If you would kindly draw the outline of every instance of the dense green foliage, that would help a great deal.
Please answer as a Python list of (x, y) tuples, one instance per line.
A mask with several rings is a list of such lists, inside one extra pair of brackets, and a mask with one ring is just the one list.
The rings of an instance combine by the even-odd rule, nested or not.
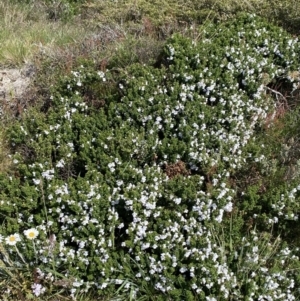
[[(51, 92), (52, 96), (39, 108), (29, 109), (9, 131), (9, 138), (14, 150), (13, 159), (14, 165), (9, 176), (0, 175), (1, 223), (1, 235), (6, 236), (35, 227), (40, 233), (34, 245), (23, 239), (9, 253), (17, 258), (20, 252), (31, 266), (41, 270), (40, 281), (45, 287), (49, 286), (43, 273), (51, 271), (55, 276), (69, 278), (65, 288), (73, 294), (80, 289), (96, 288), (104, 295), (112, 295), (118, 287), (139, 297), (152, 300), (256, 300), (263, 298), (273, 300), (294, 300), (299, 297), (298, 287), (299, 250), (288, 247), (289, 235), (282, 242), (279, 237), (280, 231), (294, 225), (298, 218), (300, 188), (297, 184), (299, 173), (285, 179), (285, 173), (290, 165), (282, 166), (281, 151), (276, 151), (277, 139), (264, 148), (261, 143), (276, 124), (278, 108), (282, 105), (275, 90), (277, 83), (284, 83), (286, 93), (296, 93), (299, 84), (300, 46), (298, 41), (281, 29), (272, 25), (253, 15), (241, 14), (233, 21), (207, 25), (194, 40), (176, 34), (167, 41), (164, 49), (153, 65), (132, 64), (120, 70), (108, 64), (101, 72), (86, 61), (67, 77), (61, 78)], [(248, 184), (246, 178), (255, 170), (260, 178)], [(279, 182), (265, 183), (264, 177), (274, 177)], [(266, 190), (265, 194), (260, 193), (263, 186)]]

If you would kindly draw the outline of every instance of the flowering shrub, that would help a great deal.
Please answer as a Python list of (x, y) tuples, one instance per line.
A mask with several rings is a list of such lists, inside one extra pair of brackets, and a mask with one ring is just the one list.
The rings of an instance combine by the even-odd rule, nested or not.
[[(299, 42), (283, 31), (266, 23), (252, 15), (241, 15), (234, 21), (219, 26), (210, 25), (202, 33), (198, 42), (176, 35), (168, 41), (156, 67), (137, 64), (127, 67), (122, 76), (112, 71), (96, 71), (88, 66), (83, 66), (61, 81), (53, 92), (53, 97), (42, 110), (29, 110), (24, 118), (11, 129), (10, 138), (15, 150), (13, 161), (15, 166), (9, 177), (1, 176), (0, 184), (2, 236), (6, 236), (7, 245), (13, 240), (30, 265), (40, 269), (38, 280), (32, 286), (37, 295), (44, 291), (41, 285), (47, 279), (71, 292), (96, 288), (103, 294), (111, 295), (119, 286), (137, 296), (145, 294), (158, 300), (265, 300), (295, 300), (298, 295), (296, 271), (299, 251), (291, 249), (270, 233), (244, 230), (240, 189), (232, 179), (247, 165), (247, 158), (252, 155), (254, 161), (263, 165), (266, 160), (263, 156), (256, 156), (249, 144), (263, 127), (268, 116), (276, 111), (278, 104), (269, 92), (271, 83), (280, 79), (289, 83), (291, 92), (296, 89), (300, 78), (290, 77), (291, 73), (299, 70)], [(273, 208), (279, 212), (288, 201), (294, 200), (286, 214), (297, 220), (298, 202), (298, 189), (291, 184), (289, 190), (293, 195), (274, 200)], [(50, 266), (54, 275), (63, 275), (65, 281), (59, 281), (46, 274)], [(269, 219), (282, 218), (271, 210), (264, 210)], [(253, 209), (260, 201), (259, 194), (255, 194)], [(25, 241), (17, 233), (23, 233), (30, 239)]]

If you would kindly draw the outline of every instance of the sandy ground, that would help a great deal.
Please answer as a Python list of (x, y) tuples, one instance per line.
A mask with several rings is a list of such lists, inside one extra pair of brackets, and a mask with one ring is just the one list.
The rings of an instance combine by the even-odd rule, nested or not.
[(20, 69), (0, 69), (0, 101), (3, 100), (9, 101), (12, 99), (20, 98), (26, 90), (30, 83), (31, 79), (34, 74), (34, 67), (31, 65), (27, 65)]

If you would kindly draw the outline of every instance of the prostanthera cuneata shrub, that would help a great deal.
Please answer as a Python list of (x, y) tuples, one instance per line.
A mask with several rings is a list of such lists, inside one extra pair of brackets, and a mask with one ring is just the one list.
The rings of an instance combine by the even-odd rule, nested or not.
[[(247, 163), (249, 152), (246, 146), (270, 115), (276, 111), (276, 100), (268, 92), (267, 86), (278, 79), (285, 80), (295, 90), (299, 79), (295, 75), (299, 70), (299, 42), (280, 29), (271, 25), (252, 15), (241, 15), (233, 21), (220, 25), (208, 25), (196, 41), (177, 35), (168, 41), (156, 66), (133, 65), (128, 67), (121, 78), (112, 71), (96, 71), (84, 65), (61, 81), (45, 111), (29, 110), (21, 121), (11, 129), (10, 138), (15, 151), (14, 159), (15, 167), (10, 176), (1, 176), (0, 183), (2, 236), (19, 233), (29, 228), (37, 228), (40, 233), (35, 243), (37, 255), (25, 239), (17, 243), (18, 249), (33, 266), (45, 271), (47, 266), (52, 266), (63, 275), (72, 280), (69, 289), (79, 290), (92, 286), (98, 288), (102, 295), (110, 294), (123, 284), (123, 289), (133, 290), (137, 297), (147, 293), (148, 298), (179, 300), (294, 300), (297, 296), (297, 256), (277, 238), (268, 233), (256, 231), (246, 232), (239, 211), (239, 196), (232, 177)], [(281, 216), (272, 216), (274, 211), (265, 212), (275, 222), (286, 215), (297, 219), (299, 187), (289, 187), (293, 197), (293, 206)], [(278, 209), (285, 211), (283, 204), (273, 204)], [(256, 162), (262, 162), (265, 158), (255, 157)]]

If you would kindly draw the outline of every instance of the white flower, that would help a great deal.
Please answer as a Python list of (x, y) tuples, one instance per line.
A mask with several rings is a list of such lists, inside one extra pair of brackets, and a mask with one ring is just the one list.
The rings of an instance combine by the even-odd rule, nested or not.
[(46, 288), (44, 288), (41, 284), (35, 283), (32, 285), (32, 289), (35, 296), (37, 296), (37, 297), (45, 292)]
[(228, 204), (227, 203), (223, 209), (227, 212), (231, 212), (233, 209), (233, 204), (234, 203), (230, 202)]
[(175, 204), (179, 205), (181, 202), (181, 198), (174, 198), (174, 200), (172, 200), (176, 203)]
[(183, 273), (184, 273), (188, 270), (187, 269), (186, 267), (182, 267), (181, 269), (180, 267), (180, 272)]
[(120, 223), (122, 224), (119, 224), (118, 228), (121, 229), (124, 227), (124, 223)]
[(25, 230), (24, 233), (27, 238), (31, 240), (35, 239), (38, 236), (39, 232), (34, 228), (30, 228), (32, 229)]
[(11, 246), (16, 245), (17, 242), (21, 241), (21, 239), (19, 235), (20, 234), (14, 233), (16, 234), (13, 234), (5, 238), (5, 240), (6, 244), (11, 245)]
[(79, 282), (80, 281), (77, 281), (73, 282), (73, 287), (80, 287), (83, 283), (83, 281)]
[(102, 71), (98, 71), (97, 73), (100, 78), (104, 78), (105, 77), (105, 73)]
[(51, 180), (54, 176), (54, 169), (49, 169), (51, 170), (47, 170), (43, 172), (42, 173), (42, 177), (48, 180)]
[(35, 185), (39, 185), (40, 183), (40, 179), (33, 179), (33, 181)]

